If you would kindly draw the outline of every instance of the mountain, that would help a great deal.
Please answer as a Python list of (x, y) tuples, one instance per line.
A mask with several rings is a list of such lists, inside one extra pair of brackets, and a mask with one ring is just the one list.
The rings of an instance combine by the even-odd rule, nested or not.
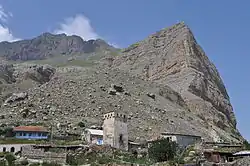
[[(179, 23), (171, 27), (163, 29), (151, 35), (147, 38), (120, 51), (114, 49), (103, 41), (99, 49), (91, 49), (101, 40), (84, 41), (75, 36), (75, 41), (81, 40), (81, 44), (63, 44), (65, 47), (66, 57), (72, 57), (73, 52), (67, 50), (81, 50), (83, 54), (78, 56), (85, 57), (88, 49), (83, 47), (87, 42), (92, 54), (97, 54), (94, 59), (96, 63), (86, 66), (75, 64), (69, 64), (65, 66), (55, 66), (39, 64), (42, 61), (25, 61), (39, 57), (47, 58), (43, 52), (49, 52), (61, 59), (64, 55), (53, 54), (62, 50), (47, 43), (62, 43), (73, 38), (62, 35), (55, 35), (54, 38), (64, 38), (50, 40), (44, 44), (38, 44), (37, 56), (14, 56), (14, 60), (20, 59), (26, 62), (8, 63), (8, 57), (13, 57), (12, 52), (3, 56), (7, 61), (1, 64), (0, 76), (4, 81), (0, 84), (1, 100), (0, 114), (2, 127), (13, 126), (20, 124), (42, 124), (46, 126), (54, 125), (54, 133), (58, 136), (72, 134), (80, 134), (83, 129), (78, 125), (81, 121), (88, 127), (93, 125), (98, 126), (102, 124), (102, 114), (107, 112), (114, 111), (126, 113), (129, 117), (129, 139), (139, 141), (156, 137), (162, 132), (173, 132), (200, 135), (209, 141), (224, 141), (241, 142), (243, 139), (236, 127), (236, 121), (227, 91), (217, 70), (196, 41), (190, 29), (183, 23)], [(3, 49), (14, 48), (21, 51), (20, 43), (28, 41), (19, 41), (19, 46), (10, 42), (8, 47)], [(112, 51), (104, 51), (111, 47)], [(1, 46), (0, 52), (4, 52)]]
[(123, 70), (129, 71), (134, 74), (145, 80), (155, 82), (164, 85), (168, 85), (182, 96), (188, 106), (189, 110), (193, 112), (212, 130), (222, 134), (225, 130), (228, 134), (233, 130), (238, 133), (236, 129), (236, 121), (230, 100), (223, 82), (216, 68), (196, 41), (190, 29), (182, 22), (166, 29), (164, 29), (150, 36), (144, 40), (132, 45), (123, 51), (123, 56), (120, 58), (113, 61), (114, 65)]
[(0, 57), (3, 57), (4, 59), (16, 61), (17, 60), (39, 60), (53, 57), (58, 56), (63, 56), (84, 55), (86, 58), (88, 54), (95, 53), (99, 51), (111, 51), (116, 49), (109, 45), (104, 41), (100, 39), (84, 41), (81, 37), (73, 35), (74, 36), (67, 36), (63, 34), (56, 35), (48, 33), (45, 33), (35, 38), (28, 40), (23, 40), (10, 43), (11, 42), (0, 42)]

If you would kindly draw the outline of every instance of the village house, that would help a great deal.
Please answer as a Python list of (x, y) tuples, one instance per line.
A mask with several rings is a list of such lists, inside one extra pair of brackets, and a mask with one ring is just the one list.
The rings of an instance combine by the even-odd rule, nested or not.
[(204, 150), (203, 151), (204, 156), (207, 161), (217, 163), (222, 163), (231, 162), (240, 157), (244, 152), (243, 153), (241, 152), (235, 153), (243, 148), (242, 144), (234, 144), (227, 142), (204, 142), (203, 145)]
[(103, 130), (93, 129), (85, 129), (85, 130), (82, 135), (83, 137), (81, 138), (87, 142), (87, 143), (101, 145), (103, 144)]
[(41, 126), (20, 126), (13, 128), (13, 131), (15, 135), (15, 138), (20, 139), (48, 139), (48, 135), (49, 133), (47, 129), (45, 127)]
[(173, 141), (177, 143), (180, 147), (185, 148), (191, 145), (195, 145), (193, 144), (201, 142), (201, 136), (193, 135), (183, 134), (175, 133), (171, 133), (163, 132), (165, 133), (161, 133), (162, 137), (170, 141)]

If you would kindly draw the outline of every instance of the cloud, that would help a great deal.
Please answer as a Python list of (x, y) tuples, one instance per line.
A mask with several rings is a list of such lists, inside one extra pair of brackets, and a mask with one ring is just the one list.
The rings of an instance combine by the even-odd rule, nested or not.
[(11, 42), (19, 40), (21, 40), (15, 37), (14, 37), (11, 31), (7, 26), (8, 25), (6, 25), (9, 18), (13, 16), (12, 13), (8, 12), (5, 12), (4, 7), (3, 9), (2, 5), (0, 5), (0, 42), (3, 41), (7, 41)]
[(65, 33), (67, 35), (76, 35), (81, 37), (85, 40), (95, 39), (100, 38), (99, 36), (94, 30), (90, 23), (90, 21), (88, 18), (81, 14), (79, 14), (74, 17), (72, 17), (65, 19), (63, 23), (60, 24), (59, 28), (54, 31), (54, 33), (59, 34)]

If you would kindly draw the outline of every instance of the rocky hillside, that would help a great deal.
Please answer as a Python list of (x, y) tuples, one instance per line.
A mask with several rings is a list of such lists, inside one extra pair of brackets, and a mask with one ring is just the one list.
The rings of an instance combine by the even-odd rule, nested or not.
[(23, 40), (10, 43), (8, 42), (0, 42), (0, 56), (8, 60), (39, 60), (53, 57), (58, 56), (66, 56), (68, 57), (76, 55), (84, 55), (86, 58), (89, 54), (99, 52), (105, 54), (105, 50), (109, 52), (115, 50), (114, 48), (101, 39), (95, 40), (84, 41), (81, 37), (77, 36), (67, 36), (64, 34), (54, 35), (49, 33), (45, 33), (35, 38), (28, 40)]
[[(86, 127), (102, 125), (102, 114), (111, 111), (116, 111), (128, 114), (129, 118), (129, 138), (136, 141), (154, 138), (162, 132), (172, 132), (201, 135), (207, 140), (214, 141), (241, 141), (242, 137), (236, 128), (236, 122), (226, 89), (216, 69), (196, 42), (189, 28), (185, 24), (180, 23), (150, 36), (146, 39), (123, 50), (122, 56), (101, 56), (100, 63), (93, 66), (84, 67), (80, 66), (54, 67), (19, 63), (7, 66), (3, 64), (1, 77), (6, 80), (1, 86), (1, 101), (0, 115), (2, 127), (13, 126), (20, 124), (41, 124), (49, 126), (54, 125), (55, 133), (64, 135), (81, 133), (82, 129), (82, 122)], [(54, 48), (48, 52), (53, 52)]]

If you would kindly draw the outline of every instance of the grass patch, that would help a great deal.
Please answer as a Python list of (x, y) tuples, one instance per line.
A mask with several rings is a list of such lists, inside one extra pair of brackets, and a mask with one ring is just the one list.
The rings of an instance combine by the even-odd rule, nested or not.
[(0, 144), (41, 144), (48, 143), (48, 141), (46, 140), (31, 140), (23, 139), (9, 138), (5, 138), (7, 139), (2, 139), (0, 140)]
[(58, 64), (55, 66), (59, 67), (74, 66), (87, 67), (95, 65), (94, 64), (94, 62), (93, 61), (81, 60), (73, 60), (71, 61), (70, 61), (64, 63)]

